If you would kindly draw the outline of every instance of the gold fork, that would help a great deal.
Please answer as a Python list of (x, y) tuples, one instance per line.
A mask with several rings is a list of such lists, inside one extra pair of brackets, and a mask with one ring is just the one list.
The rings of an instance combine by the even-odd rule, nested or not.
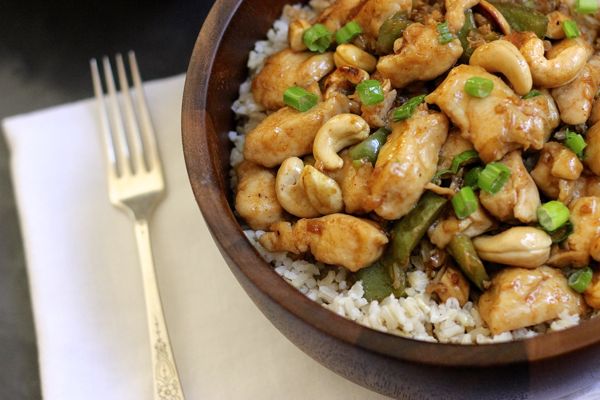
[(117, 72), (122, 95), (120, 103), (117, 97), (111, 64), (107, 56), (102, 61), (107, 92), (106, 99), (104, 94), (98, 64), (94, 58), (90, 62), (94, 90), (97, 101), (107, 162), (109, 197), (113, 205), (126, 211), (133, 219), (142, 274), (152, 358), (154, 394), (154, 400), (183, 400), (183, 394), (170, 343), (156, 280), (148, 224), (148, 220), (164, 193), (165, 188), (161, 164), (153, 128), (145, 99), (135, 54), (131, 50), (128, 54), (131, 75), (135, 91), (136, 109), (134, 108), (123, 57), (119, 54), (116, 55)]

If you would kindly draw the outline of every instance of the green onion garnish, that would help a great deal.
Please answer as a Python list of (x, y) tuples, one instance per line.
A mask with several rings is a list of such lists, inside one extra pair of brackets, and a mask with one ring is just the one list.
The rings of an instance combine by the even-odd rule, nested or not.
[(421, 96), (416, 96), (412, 98), (407, 101), (401, 106), (395, 109), (393, 113), (393, 120), (396, 122), (410, 118), (413, 114), (419, 105), (424, 102), (426, 95), (419, 95)]
[(363, 31), (360, 25), (355, 21), (351, 21), (337, 31), (335, 37), (338, 44), (348, 43), (353, 40), (356, 36), (360, 35)]
[(439, 178), (447, 174), (456, 174), (462, 166), (475, 161), (479, 159), (478, 153), (474, 150), (469, 150), (464, 152), (463, 152), (458, 155), (454, 157), (450, 168), (441, 170), (437, 172), (433, 179)]
[(587, 14), (594, 13), (599, 10), (598, 9), (598, 1), (596, 0), (577, 0), (575, 5), (575, 9), (578, 13)]
[(538, 222), (542, 228), (548, 232), (554, 232), (560, 228), (569, 221), (570, 211), (562, 202), (553, 200), (540, 206), (537, 211)]
[(466, 186), (461, 189), (458, 193), (454, 195), (451, 201), (456, 215), (460, 219), (465, 219), (477, 210), (478, 206), (477, 198), (473, 190), (470, 186)]
[(450, 43), (453, 39), (454, 41), (455, 37), (449, 30), (448, 22), (446, 20), (446, 22), (438, 24), (437, 26), (437, 30), (439, 34), (439, 36), (438, 40), (440, 44), (445, 44)]
[(535, 90), (532, 90), (528, 93), (522, 97), (522, 98), (526, 100), (529, 99), (539, 96), (542, 94), (540, 91), (533, 89)]
[(489, 79), (478, 77), (470, 77), (466, 82), (464, 88), (465, 92), (471, 96), (479, 98), (484, 98), (490, 95), (494, 87), (493, 81)]
[(580, 36), (580, 33), (577, 25), (575, 21), (571, 20), (565, 20), (562, 25), (563, 27), (564, 32), (567, 38), (572, 39), (577, 37)]
[(333, 34), (322, 24), (315, 24), (304, 32), (303, 37), (304, 44), (307, 46), (310, 51), (323, 53), (329, 48), (332, 42), (332, 38)]
[(318, 96), (300, 87), (289, 87), (284, 93), (284, 103), (289, 106), (301, 112), (307, 111), (314, 107), (318, 102)]
[(467, 172), (464, 178), (464, 184), (473, 188), (474, 189), (478, 188), (478, 180), (481, 173), (483, 169), (482, 167), (476, 167)]
[(494, 163), (487, 164), (480, 174), (477, 183), (482, 190), (491, 194), (495, 194), (499, 192), (507, 182), (511, 175), (511, 170), (505, 165), (499, 162), (492, 162)]
[(377, 80), (366, 80), (356, 85), (356, 90), (362, 103), (368, 106), (377, 104), (385, 100), (383, 89), (381, 83)]
[(571, 274), (568, 279), (568, 283), (570, 287), (574, 290), (579, 293), (584, 293), (592, 281), (593, 275), (593, 270), (589, 267), (585, 267)]
[(571, 131), (567, 129), (566, 133), (566, 137), (564, 143), (564, 145), (574, 152), (579, 158), (583, 158), (584, 150), (587, 146), (587, 145), (584, 139), (581, 135)]

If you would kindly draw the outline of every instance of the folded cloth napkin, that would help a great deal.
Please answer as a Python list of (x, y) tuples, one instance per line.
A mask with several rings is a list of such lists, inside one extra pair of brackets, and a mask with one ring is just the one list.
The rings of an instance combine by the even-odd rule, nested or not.
[[(100, 135), (95, 104), (91, 99), (5, 120), (4, 129), (10, 146), (13, 177), (23, 232), (38, 342), (43, 395), (46, 400), (151, 400), (151, 368), (141, 282), (132, 223), (126, 215), (109, 204)], [(194, 201), (187, 179), (180, 140), (180, 110), (184, 76), (178, 76), (145, 84), (164, 165), (168, 193), (151, 220), (151, 231), (158, 279), (173, 346), (187, 399), (384, 399), (378, 395), (345, 380), (316, 363), (287, 341), (252, 304), (229, 271), (211, 238)], [(583, 397), (590, 400), (600, 398), (599, 390)]]
[[(39, 350), (39, 358), (43, 395), (46, 400), (124, 400), (151, 399), (151, 369), (140, 272), (132, 223), (127, 215), (109, 204), (97, 112), (92, 99), (4, 120), (4, 130), (10, 146), (13, 178), (23, 232)], [(144, 84), (163, 161), (168, 193), (150, 222), (158, 280), (174, 351), (187, 399), (374, 399), (382, 397), (341, 378), (318, 364), (288, 342), (253, 305), (231, 274), (211, 238), (192, 195), (184, 165), (180, 136), (180, 114), (184, 76)]]

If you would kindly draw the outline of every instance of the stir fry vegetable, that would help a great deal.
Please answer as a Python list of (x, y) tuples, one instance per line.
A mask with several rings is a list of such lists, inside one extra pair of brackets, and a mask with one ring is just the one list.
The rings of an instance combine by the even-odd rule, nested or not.
[(404, 12), (399, 12), (388, 19), (381, 25), (376, 45), (377, 52), (380, 54), (388, 54), (392, 52), (394, 43), (402, 34), (407, 27), (412, 23)]
[(449, 252), (456, 261), (467, 278), (481, 290), (484, 290), (484, 282), (489, 281), (489, 277), (483, 264), (476, 251), (470, 238), (463, 234), (458, 234), (451, 239), (448, 248)]
[(384, 128), (380, 128), (366, 139), (349, 150), (349, 154), (350, 158), (355, 161), (366, 160), (372, 164), (375, 164), (378, 155), (385, 142), (390, 131)]
[[(397, 297), (404, 295), (405, 276), (403, 271), (399, 279), (392, 280), (388, 270), (381, 262), (378, 262), (369, 267), (362, 269), (355, 274), (355, 278), (362, 281), (365, 299), (372, 301), (374, 300), (381, 301), (391, 294)], [(397, 283), (394, 285), (394, 281)]]
[(548, 24), (548, 17), (537, 11), (517, 3), (502, 2), (496, 1), (489, 1), (504, 16), (511, 27), (513, 29), (520, 32), (527, 32), (527, 31), (535, 33), (538, 37), (543, 39), (545, 36)]

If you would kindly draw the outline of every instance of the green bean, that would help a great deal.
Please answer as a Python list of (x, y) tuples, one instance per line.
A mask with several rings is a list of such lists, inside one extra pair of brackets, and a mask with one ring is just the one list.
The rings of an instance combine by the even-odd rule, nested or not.
[(431, 192), (427, 192), (421, 198), (417, 205), (405, 216), (394, 225), (391, 232), (391, 243), (388, 249), (388, 253), (384, 260), (391, 272), (394, 268), (398, 267), (404, 270), (408, 265), (411, 253), (423, 237), (427, 230), (440, 214), (447, 202), (447, 199)]
[(405, 29), (412, 23), (404, 12), (399, 12), (388, 19), (381, 25), (376, 45), (376, 49), (379, 54), (388, 54), (392, 52), (394, 43), (399, 37), (401, 37)]
[(377, 159), (379, 152), (385, 143), (390, 131), (384, 128), (380, 128), (366, 139), (350, 149), (349, 154), (350, 158), (356, 161), (366, 159), (374, 165)]
[(473, 14), (472, 8), (465, 11), (465, 23), (457, 35), (461, 43), (464, 50), (461, 60), (464, 63), (468, 63), (469, 60), (474, 50), (470, 43), (468, 39), (469, 36), (472, 31), (477, 29)]
[(467, 277), (482, 291), (484, 288), (484, 281), (488, 281), (489, 277), (482, 262), (477, 253), (470, 238), (463, 234), (456, 234), (449, 243), (448, 249), (449, 253), (453, 257)]
[(380, 261), (371, 266), (360, 270), (355, 274), (355, 278), (362, 281), (364, 292), (364, 297), (369, 301), (378, 300), (376, 301), (381, 301), (393, 293), (395, 297), (399, 297), (404, 295), (405, 281), (405, 274), (402, 270), (402, 275), (396, 282), (400, 284), (394, 287), (392, 278), (385, 267)]
[(512, 29), (522, 32), (529, 31), (533, 32), (541, 39), (545, 38), (548, 22), (548, 18), (544, 14), (520, 4), (495, 1), (489, 1), (505, 18)]

